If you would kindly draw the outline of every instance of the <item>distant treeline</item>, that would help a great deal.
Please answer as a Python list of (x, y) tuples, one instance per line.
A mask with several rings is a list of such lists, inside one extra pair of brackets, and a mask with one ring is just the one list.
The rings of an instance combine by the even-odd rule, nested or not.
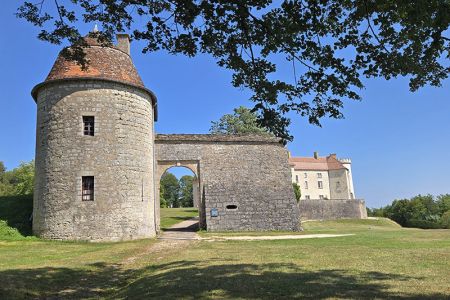
[(34, 160), (28, 162), (23, 162), (16, 168), (12, 170), (7, 171), (2, 161), (0, 161), (0, 196), (27, 195), (33, 193), (34, 179)]
[(427, 229), (432, 229), (445, 228), (450, 229), (450, 194), (443, 194), (435, 197), (431, 195), (420, 195), (413, 197), (410, 199), (394, 200), (391, 205), (379, 208), (367, 208), (368, 216), (379, 217), (386, 217), (395, 221), (404, 227), (413, 227)]
[(162, 177), (160, 183), (160, 207), (169, 207), (173, 208), (182, 207), (193, 207), (193, 185), (194, 177), (189, 175), (184, 175), (178, 180), (175, 175), (167, 171)]

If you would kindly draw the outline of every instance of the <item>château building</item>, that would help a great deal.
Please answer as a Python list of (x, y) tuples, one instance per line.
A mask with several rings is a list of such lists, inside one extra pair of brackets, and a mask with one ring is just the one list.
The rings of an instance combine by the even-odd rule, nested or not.
[(351, 159), (338, 159), (334, 153), (326, 157), (319, 157), (316, 151), (313, 157), (290, 157), (289, 162), (291, 167), (292, 181), (298, 184), (301, 190), (301, 200), (318, 199), (337, 199), (341, 200), (348, 199), (355, 199), (355, 195), (352, 176), (351, 163)]

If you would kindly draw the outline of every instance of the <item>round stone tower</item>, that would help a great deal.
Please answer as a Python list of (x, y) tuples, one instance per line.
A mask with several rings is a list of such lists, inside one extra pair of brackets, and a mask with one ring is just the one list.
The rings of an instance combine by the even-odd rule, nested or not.
[(129, 51), (130, 47), (128, 35), (122, 34), (117, 36), (117, 46), (104, 47), (93, 36), (87, 36), (85, 40), (89, 46), (84, 48), (88, 65), (88, 69), (82, 69), (76, 62), (67, 60), (60, 54), (45, 81), (34, 87), (32, 95), (37, 104), (36, 165), (33, 217), (33, 232), (42, 238), (68, 240), (113, 241), (151, 237), (156, 234), (154, 214), (155, 197), (154, 188), (154, 121), (156, 117), (156, 97), (144, 85), (132, 62)]

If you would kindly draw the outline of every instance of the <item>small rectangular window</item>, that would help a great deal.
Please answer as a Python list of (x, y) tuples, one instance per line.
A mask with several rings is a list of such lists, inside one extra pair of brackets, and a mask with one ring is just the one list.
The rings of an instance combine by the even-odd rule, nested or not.
[(308, 182), (306, 181), (304, 182), (305, 188), (306, 189), (308, 189)]
[(83, 129), (84, 135), (94, 136), (94, 132), (95, 118), (94, 116), (83, 116)]
[(93, 201), (94, 199), (94, 176), (83, 176), (82, 179), (82, 200), (85, 201)]
[(307, 178), (307, 173), (305, 171), (304, 175), (304, 178)]
[(322, 173), (317, 173), (317, 177), (320, 178), (322, 178)]
[(318, 181), (318, 187), (319, 189), (323, 189), (323, 182), (322, 181)]
[(319, 199), (324, 199), (324, 195), (319, 195)]
[(305, 195), (305, 199), (309, 200), (310, 199), (310, 195)]
[(299, 181), (298, 175), (295, 176), (296, 180), (296, 183), (300, 182)]

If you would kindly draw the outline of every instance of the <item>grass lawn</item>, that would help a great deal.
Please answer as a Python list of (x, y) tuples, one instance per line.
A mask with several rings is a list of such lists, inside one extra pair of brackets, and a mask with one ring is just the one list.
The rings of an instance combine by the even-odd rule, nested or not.
[[(355, 233), (351, 236), (319, 239), (259, 241), (197, 241), (189, 242), (159, 241), (152, 239), (118, 243), (84, 243), (43, 241), (36, 238), (26, 238), (19, 232), (12, 238), (10, 234), (5, 238), (0, 235), (0, 299), (33, 298), (64, 298), (193, 299), (209, 298), (252, 299), (309, 298), (313, 299), (334, 298), (390, 298), (413, 299), (450, 299), (450, 230), (433, 230), (405, 229), (385, 219), (375, 220), (348, 220), (304, 223), (305, 233)], [(0, 234), (11, 229), (1, 231), (5, 224), (0, 222)], [(166, 210), (161, 210), (163, 220)], [(166, 218), (173, 220), (174, 214)]]
[(161, 208), (160, 215), (160, 225), (162, 230), (165, 230), (171, 226), (178, 223), (192, 218), (198, 216), (198, 210), (195, 208)]

